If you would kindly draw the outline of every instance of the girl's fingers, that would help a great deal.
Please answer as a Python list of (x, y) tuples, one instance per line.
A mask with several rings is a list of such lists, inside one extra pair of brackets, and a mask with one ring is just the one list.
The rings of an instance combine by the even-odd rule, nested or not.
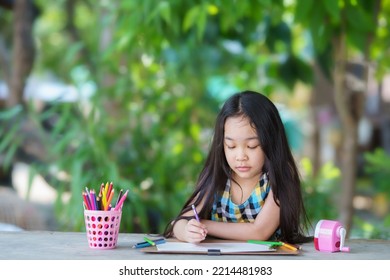
[(195, 219), (191, 219), (188, 223), (190, 225), (194, 225), (192, 226), (198, 227), (204, 229), (206, 229), (206, 227), (203, 223), (199, 222)]
[(206, 234), (207, 236), (207, 230), (205, 225), (198, 221), (194, 219), (191, 219), (188, 224), (193, 232), (196, 232), (201, 234), (205, 236)]
[(191, 219), (187, 224), (187, 237), (189, 241), (190, 242), (194, 243), (198, 243), (202, 241), (206, 238), (207, 234), (207, 230), (204, 224), (203, 224), (199, 222), (194, 219)]

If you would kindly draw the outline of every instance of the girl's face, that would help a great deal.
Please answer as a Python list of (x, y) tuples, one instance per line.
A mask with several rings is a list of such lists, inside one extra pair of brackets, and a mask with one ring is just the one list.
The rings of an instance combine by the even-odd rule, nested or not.
[(252, 184), (258, 181), (264, 164), (265, 156), (263, 152), (255, 129), (251, 125), (248, 118), (244, 116), (227, 117), (224, 127), (224, 150), (227, 161), (232, 171), (233, 178), (243, 184), (248, 183)]

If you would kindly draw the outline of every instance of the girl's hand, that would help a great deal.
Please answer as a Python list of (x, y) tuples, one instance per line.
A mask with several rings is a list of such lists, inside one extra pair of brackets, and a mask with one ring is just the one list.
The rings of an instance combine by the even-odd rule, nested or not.
[(205, 239), (207, 235), (207, 230), (205, 225), (195, 219), (190, 219), (192, 220), (189, 220), (185, 227), (184, 236), (185, 234), (185, 240), (190, 243), (199, 243)]

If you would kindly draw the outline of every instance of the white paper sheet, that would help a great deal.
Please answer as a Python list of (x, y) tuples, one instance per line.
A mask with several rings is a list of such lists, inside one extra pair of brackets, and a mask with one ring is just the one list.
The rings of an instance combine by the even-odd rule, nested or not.
[(220, 250), (221, 253), (230, 253), (237, 252), (235, 253), (246, 252), (255, 252), (274, 251), (276, 250), (268, 245), (258, 244), (254, 244), (241, 242), (233, 243), (203, 243), (195, 244), (183, 242), (165, 242), (167, 243), (157, 245), (157, 250), (163, 252), (208, 252), (208, 250)]

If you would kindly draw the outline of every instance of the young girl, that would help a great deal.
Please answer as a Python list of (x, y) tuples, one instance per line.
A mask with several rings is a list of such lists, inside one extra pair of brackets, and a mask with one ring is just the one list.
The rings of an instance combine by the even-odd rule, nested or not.
[[(204, 240), (207, 235), (223, 239), (246, 240), (253, 239), (262, 240), (275, 239), (291, 243), (298, 243), (307, 241), (303, 231), (307, 229), (307, 218), (302, 197), (299, 174), (291, 152), (282, 122), (276, 107), (268, 98), (258, 92), (246, 91), (234, 95), (227, 100), (217, 117), (214, 135), (209, 153), (193, 194), (188, 199), (177, 218), (169, 224), (165, 232), (166, 237), (173, 236), (182, 241), (198, 243)], [(196, 208), (194, 212), (192, 205)]]

